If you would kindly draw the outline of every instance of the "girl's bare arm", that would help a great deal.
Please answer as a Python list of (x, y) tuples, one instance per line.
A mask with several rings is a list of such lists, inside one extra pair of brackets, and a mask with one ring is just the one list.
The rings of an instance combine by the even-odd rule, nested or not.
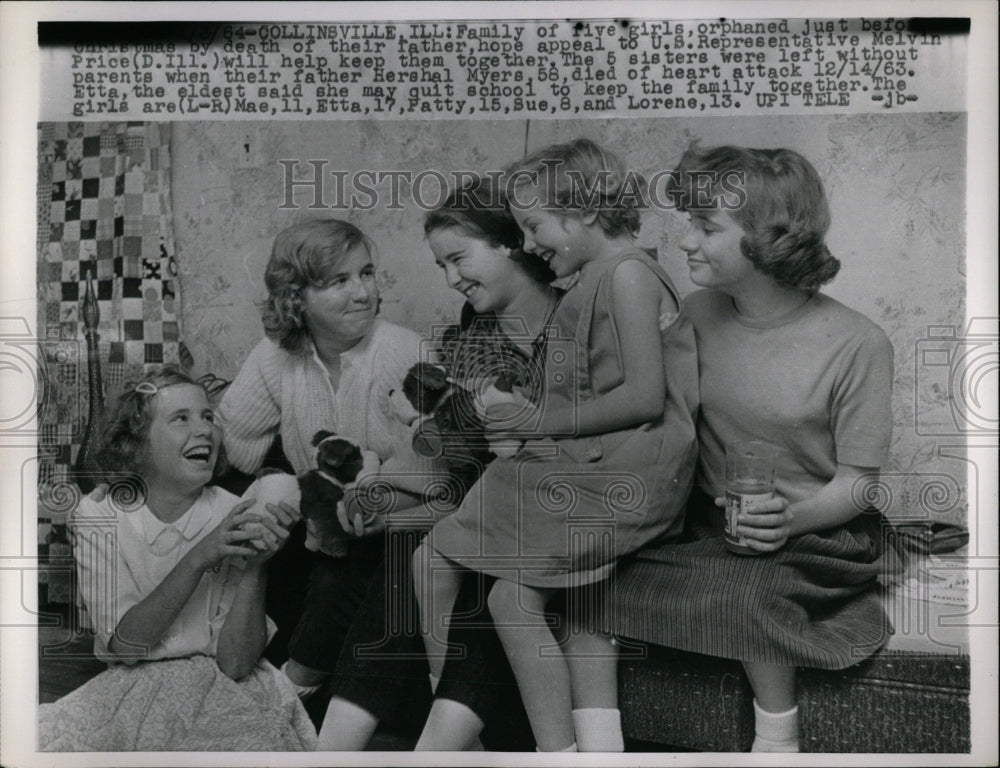
[[(759, 503), (752, 514), (745, 514), (740, 517), (738, 532), (746, 537), (748, 546), (762, 552), (775, 551), (783, 547), (789, 538), (835, 528), (846, 523), (864, 511), (857, 501), (869, 497), (864, 486), (878, 480), (878, 470), (839, 464), (835, 476), (813, 496), (791, 504), (781, 497)], [(724, 504), (724, 500), (716, 499), (717, 504)]]
[(126, 663), (138, 662), (137, 652), (144, 648), (149, 649), (158, 644), (197, 587), (205, 571), (228, 556), (254, 555), (258, 552), (248, 542), (256, 534), (239, 530), (238, 525), (252, 518), (241, 513), (255, 502), (251, 501), (238, 504), (217, 527), (186, 554), (155, 589), (141, 601), (128, 610), (118, 623), (108, 646), (109, 651)]
[[(595, 399), (579, 403), (572, 407), (546, 408), (538, 432), (549, 435), (563, 435), (571, 433), (582, 435), (605, 433), (639, 425), (657, 418), (663, 413), (666, 392), (659, 326), (659, 318), (665, 297), (673, 303), (660, 282), (647, 267), (637, 260), (626, 260), (616, 268), (612, 281), (613, 313), (621, 344), (624, 379), (619, 386)], [(577, 340), (584, 345), (586, 340)]]

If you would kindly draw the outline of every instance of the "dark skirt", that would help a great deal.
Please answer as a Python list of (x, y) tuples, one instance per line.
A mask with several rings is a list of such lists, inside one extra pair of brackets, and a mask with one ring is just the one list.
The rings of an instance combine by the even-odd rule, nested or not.
[(886, 544), (890, 528), (880, 512), (865, 512), (837, 529), (791, 538), (779, 552), (753, 556), (734, 554), (726, 549), (722, 536), (722, 513), (703, 492), (693, 492), (685, 531), (680, 539), (644, 549), (620, 564), (616, 587), (616, 631), (623, 636), (703, 654), (751, 662), (841, 670), (858, 663), (880, 649), (894, 631), (882, 607), (882, 592), (877, 578), (897, 572), (902, 565), (895, 550)]

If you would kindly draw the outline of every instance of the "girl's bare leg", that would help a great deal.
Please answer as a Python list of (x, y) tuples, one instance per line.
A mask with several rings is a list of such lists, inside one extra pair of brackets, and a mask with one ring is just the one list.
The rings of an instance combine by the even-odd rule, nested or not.
[(797, 706), (795, 694), (796, 668), (771, 664), (744, 662), (744, 667), (754, 692), (755, 726), (756, 735), (752, 751), (769, 752), (799, 752)]
[[(619, 659), (612, 635), (601, 630), (605, 625), (605, 607), (599, 599), (589, 599), (579, 603), (570, 601), (570, 611), (568, 617), (569, 633), (562, 646), (570, 674), (576, 740), (580, 751), (619, 752), (625, 750), (617, 699), (618, 683), (617, 668)], [(604, 583), (582, 588), (589, 591), (604, 590)]]
[(525, 587), (509, 581), (498, 580), (490, 592), (488, 603), (498, 633), (516, 678), (539, 751), (560, 751), (575, 746), (575, 738), (570, 689), (570, 675), (566, 661), (561, 654), (542, 657), (540, 648), (556, 649), (555, 639), (543, 615), (544, 608), (551, 591)]
[(334, 696), (329, 703), (319, 734), (317, 750), (324, 751), (359, 751), (364, 750), (378, 726), (379, 719), (360, 706), (338, 696)]
[[(575, 601), (570, 598), (567, 602), (568, 610), (567, 620), (568, 634), (564, 640), (563, 647), (571, 678), (573, 709), (590, 708), (617, 708), (617, 670), (618, 654), (612, 636), (603, 630), (606, 625), (605, 608), (598, 599)], [(580, 588), (591, 591), (604, 589), (603, 583)]]
[(421, 626), (433, 686), (440, 677), (444, 664), (448, 647), (447, 643), (448, 629), (445, 619), (449, 617), (456, 601), (464, 571), (458, 566), (437, 554), (426, 540), (415, 551), (412, 562), (414, 581), (414, 589), (418, 603)]
[(454, 700), (440, 698), (434, 700), (426, 723), (416, 746), (415, 751), (461, 751), (478, 748), (482, 748), (478, 738), (484, 726), (483, 722), (471, 708)]

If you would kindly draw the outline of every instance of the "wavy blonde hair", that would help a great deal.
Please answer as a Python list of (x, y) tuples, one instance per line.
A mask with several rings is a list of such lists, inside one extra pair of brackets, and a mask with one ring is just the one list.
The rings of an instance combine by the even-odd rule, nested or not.
[(303, 221), (285, 229), (276, 236), (264, 278), (268, 294), (261, 306), (262, 319), (266, 335), (284, 349), (295, 354), (301, 354), (308, 348), (309, 332), (303, 316), (302, 291), (307, 286), (321, 287), (331, 275), (337, 272), (341, 263), (349, 251), (358, 246), (364, 247), (374, 262), (375, 254), (374, 245), (364, 233), (351, 223), (336, 219)]

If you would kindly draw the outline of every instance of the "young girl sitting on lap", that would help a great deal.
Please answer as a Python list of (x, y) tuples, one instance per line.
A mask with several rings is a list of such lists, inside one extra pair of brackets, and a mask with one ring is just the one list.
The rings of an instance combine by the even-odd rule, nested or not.
[(316, 734), (291, 684), (261, 657), (272, 627), (264, 613), (267, 562), (283, 544), (298, 513), (285, 505), (250, 510), (256, 501), (244, 501), (210, 484), (221, 459), (222, 435), (204, 389), (182, 372), (166, 368), (152, 372), (123, 395), (104, 434), (98, 460), (111, 482), (127, 476), (128, 486), (113, 482), (101, 501), (83, 498), (72, 518), (80, 591), (95, 627), (95, 656), (109, 663), (109, 669), (57, 702), (40, 707), (39, 749), (49, 751), (256, 750), (279, 751), (312, 749)]
[[(618, 158), (586, 139), (544, 149), (514, 166), (508, 206), (524, 234), (524, 250), (544, 258), (558, 278), (578, 276), (553, 315), (545, 362), (546, 387), (538, 421), (513, 434), (528, 440), (514, 457), (494, 459), (455, 513), (437, 523), (413, 559), (422, 623), (432, 674), (439, 675), (447, 642), (447, 623), (465, 568), (497, 577), (487, 602), (520, 689), (539, 751), (622, 751), (623, 741), (617, 702), (617, 655), (603, 610), (616, 560), (655, 538), (679, 532), (695, 463), (696, 360), (692, 327), (665, 272), (633, 242), (641, 218), (625, 167)], [(558, 644), (544, 613), (557, 590), (583, 588), (568, 596), (567, 636)], [(487, 418), (506, 431), (510, 414), (487, 409)]]

